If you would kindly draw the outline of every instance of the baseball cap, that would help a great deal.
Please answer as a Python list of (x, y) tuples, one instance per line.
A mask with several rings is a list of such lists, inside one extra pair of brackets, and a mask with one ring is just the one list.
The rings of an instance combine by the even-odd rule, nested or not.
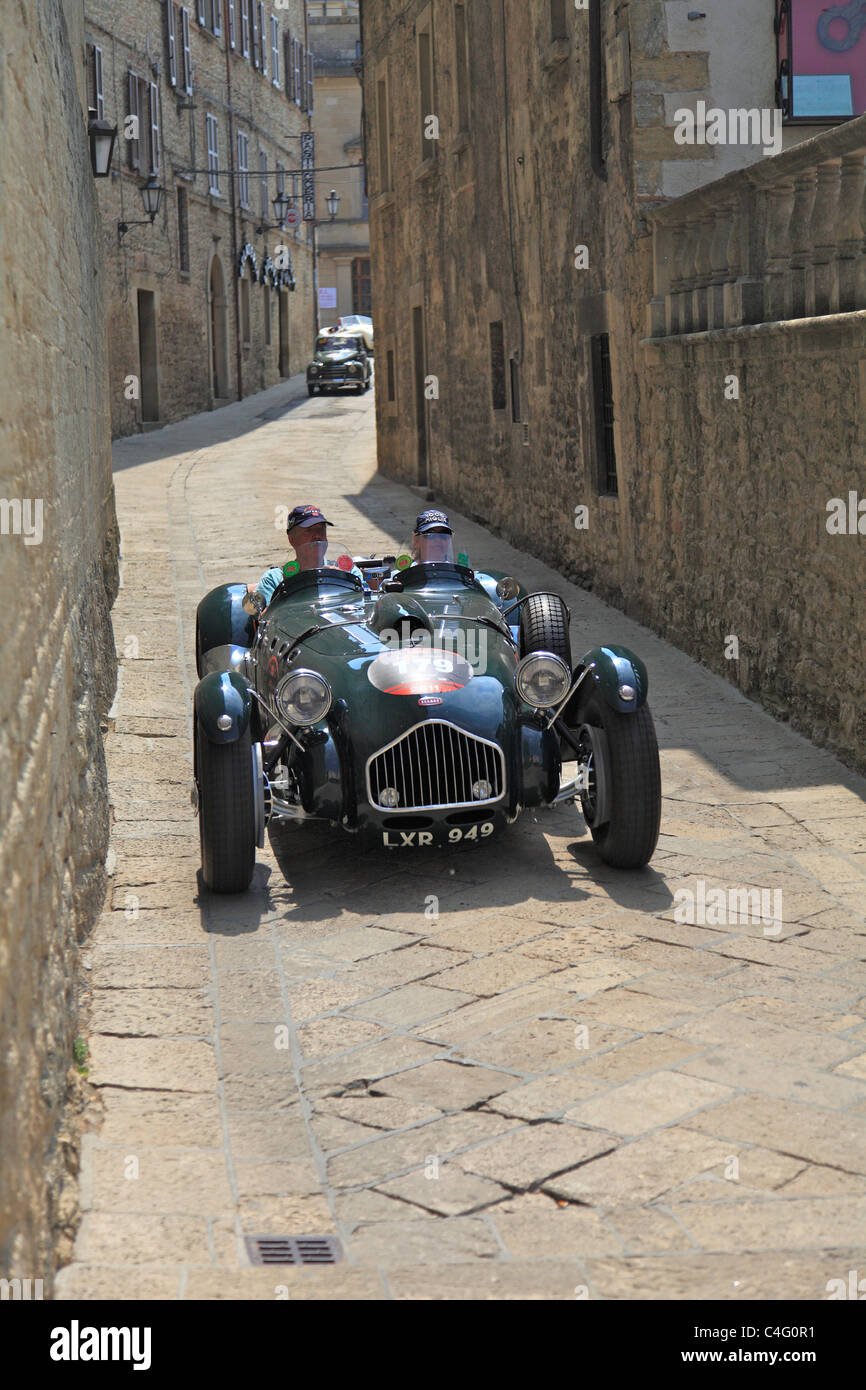
[(416, 520), (415, 534), (424, 534), (431, 531), (444, 531), (449, 534), (453, 534), (447, 515), (442, 511), (431, 509), (420, 513)]
[(308, 528), (318, 524), (334, 525), (325, 518), (321, 510), (311, 505), (301, 505), (295, 507), (289, 514), (286, 527), (287, 533), (296, 527)]

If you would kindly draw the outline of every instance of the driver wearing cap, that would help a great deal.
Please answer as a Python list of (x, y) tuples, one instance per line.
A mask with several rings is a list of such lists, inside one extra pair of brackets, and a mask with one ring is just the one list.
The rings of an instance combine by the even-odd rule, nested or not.
[[(327, 527), (333, 525), (324, 515), (320, 509), (311, 505), (300, 505), (292, 509), (287, 520), (287, 536), (300, 570), (320, 569), (326, 565), (326, 555), (328, 546)], [(285, 578), (283, 569), (277, 566), (267, 569), (256, 585), (248, 585), (248, 591), (260, 593), (269, 605), (275, 591)], [(363, 576), (354, 563), (347, 571), (363, 581)]]
[(413, 563), (419, 564), (434, 563), (454, 563), (453, 544), (453, 532), (447, 515), (442, 510), (430, 509), (421, 513), (417, 518), (411, 546)]

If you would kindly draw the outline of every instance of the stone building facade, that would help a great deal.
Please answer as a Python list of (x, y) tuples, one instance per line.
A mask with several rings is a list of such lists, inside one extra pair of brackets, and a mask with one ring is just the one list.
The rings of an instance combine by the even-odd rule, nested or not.
[[(376, 308), (379, 457), (382, 470), (454, 502), (665, 634), (815, 738), (866, 766), (864, 592), (866, 539), (827, 530), (832, 499), (866, 495), (866, 210), (866, 118), (782, 124), (778, 155), (764, 155), (778, 76), (774, 0), (729, 0), (726, 24), (691, 18), (688, 0), (588, 0), (585, 6), (541, 0), (506, 6), (487, 0), (386, 0), (362, 8), (373, 281)], [(697, 112), (753, 110), (757, 124), (733, 118), (724, 144), (677, 139), (683, 111)]]
[(109, 610), (117, 585), (117, 542), (112, 483), (100, 213), (88, 149), (83, 0), (31, 0), (0, 33), (0, 183), (5, 191), (0, 229), (0, 311), (4, 348), (0, 361), (0, 581), (5, 598), (0, 617), (2, 723), (0, 741), (0, 1277), (42, 1280), (44, 1298), (50, 1294), (54, 1258), (66, 1258), (77, 1203), (71, 1173), (75, 1148), (62, 1116), (75, 1039), (78, 946), (102, 905), (109, 813), (100, 719), (112, 701), (116, 669)]
[[(359, 0), (308, 0), (308, 19), (311, 45), (315, 56), (316, 105), (315, 124), (319, 165), (332, 171), (322, 176), (317, 185), (318, 247), (318, 283), (320, 294), (320, 323), (329, 325), (338, 316), (356, 314), (372, 315), (368, 204), (362, 142), (362, 104)], [(330, 219), (326, 204), (331, 188), (341, 197), (336, 218)]]
[[(113, 434), (117, 436), (171, 421), (263, 389), (306, 367), (315, 328), (313, 301), (313, 231), (309, 221), (284, 231), (276, 225), (273, 198), (283, 190), (300, 212), (300, 135), (312, 127), (313, 73), (303, 0), (189, 0), (86, 0), (87, 35), (86, 66), (91, 105), (119, 128), (112, 175), (100, 190), (105, 255), (109, 268), (108, 320)], [(146, 221), (139, 189), (151, 174), (165, 191), (154, 225)]]

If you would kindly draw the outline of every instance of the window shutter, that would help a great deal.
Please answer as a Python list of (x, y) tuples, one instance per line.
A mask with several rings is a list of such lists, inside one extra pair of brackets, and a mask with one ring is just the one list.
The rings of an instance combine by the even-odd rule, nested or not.
[(103, 50), (98, 46), (94, 46), (94, 73), (95, 103), (97, 114), (97, 119), (104, 119), (103, 60)]
[(284, 52), (285, 84), (287, 99), (292, 101), (293, 95), (292, 43), (291, 35), (287, 32), (284, 36)]
[(157, 83), (150, 83), (150, 129), (151, 133), (150, 142), (150, 172), (155, 173), (159, 172), (160, 162), (159, 137), (160, 133), (159, 124), (159, 89)]
[(252, 61), (255, 68), (260, 67), (260, 40), (258, 32), (257, 16), (258, 10), (257, 0), (249, 0), (252, 37)]
[(168, 0), (166, 7), (169, 67), (169, 82), (172, 87), (176, 87), (178, 80), (177, 49), (177, 39), (176, 28), (177, 12), (173, 0)]
[(236, 25), (235, 0), (228, 0), (228, 36), (229, 46), (233, 51), (236, 47)]
[(199, 25), (205, 25), (205, 0), (197, 0), (197, 17)]
[[(139, 103), (139, 79), (134, 72), (128, 71), (128, 114), (140, 120)], [(130, 167), (136, 170), (140, 169), (140, 125), (138, 138), (129, 140), (129, 159)]]
[(270, 20), (271, 28), (272, 79), (273, 85), (280, 87), (279, 26), (278, 20), (272, 15)]
[(192, 94), (192, 69), (190, 27), (190, 11), (184, 7), (181, 11), (181, 24), (183, 55), (183, 70), (184, 88), (187, 94)]
[(263, 0), (259, 0), (258, 7), (258, 21), (260, 48), (261, 68), (263, 75), (267, 76), (268, 72), (268, 60), (267, 53), (268, 47), (266, 18)]
[(314, 55), (312, 51), (308, 51), (306, 55), (307, 75), (306, 109), (308, 113), (312, 114), (314, 106)]
[(297, 105), (301, 106), (301, 43), (296, 37), (293, 41), (293, 74), (294, 78), (293, 93), (293, 100)]
[(212, 31), (216, 37), (222, 35), (222, 0), (211, 0), (212, 6)]

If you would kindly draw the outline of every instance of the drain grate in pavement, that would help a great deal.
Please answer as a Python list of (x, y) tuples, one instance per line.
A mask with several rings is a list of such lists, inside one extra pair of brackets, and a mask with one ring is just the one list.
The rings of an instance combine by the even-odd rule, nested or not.
[(267, 1236), (246, 1236), (245, 1241), (248, 1255), (253, 1265), (333, 1265), (342, 1259), (342, 1248), (338, 1239), (330, 1236), (301, 1236), (297, 1237)]

